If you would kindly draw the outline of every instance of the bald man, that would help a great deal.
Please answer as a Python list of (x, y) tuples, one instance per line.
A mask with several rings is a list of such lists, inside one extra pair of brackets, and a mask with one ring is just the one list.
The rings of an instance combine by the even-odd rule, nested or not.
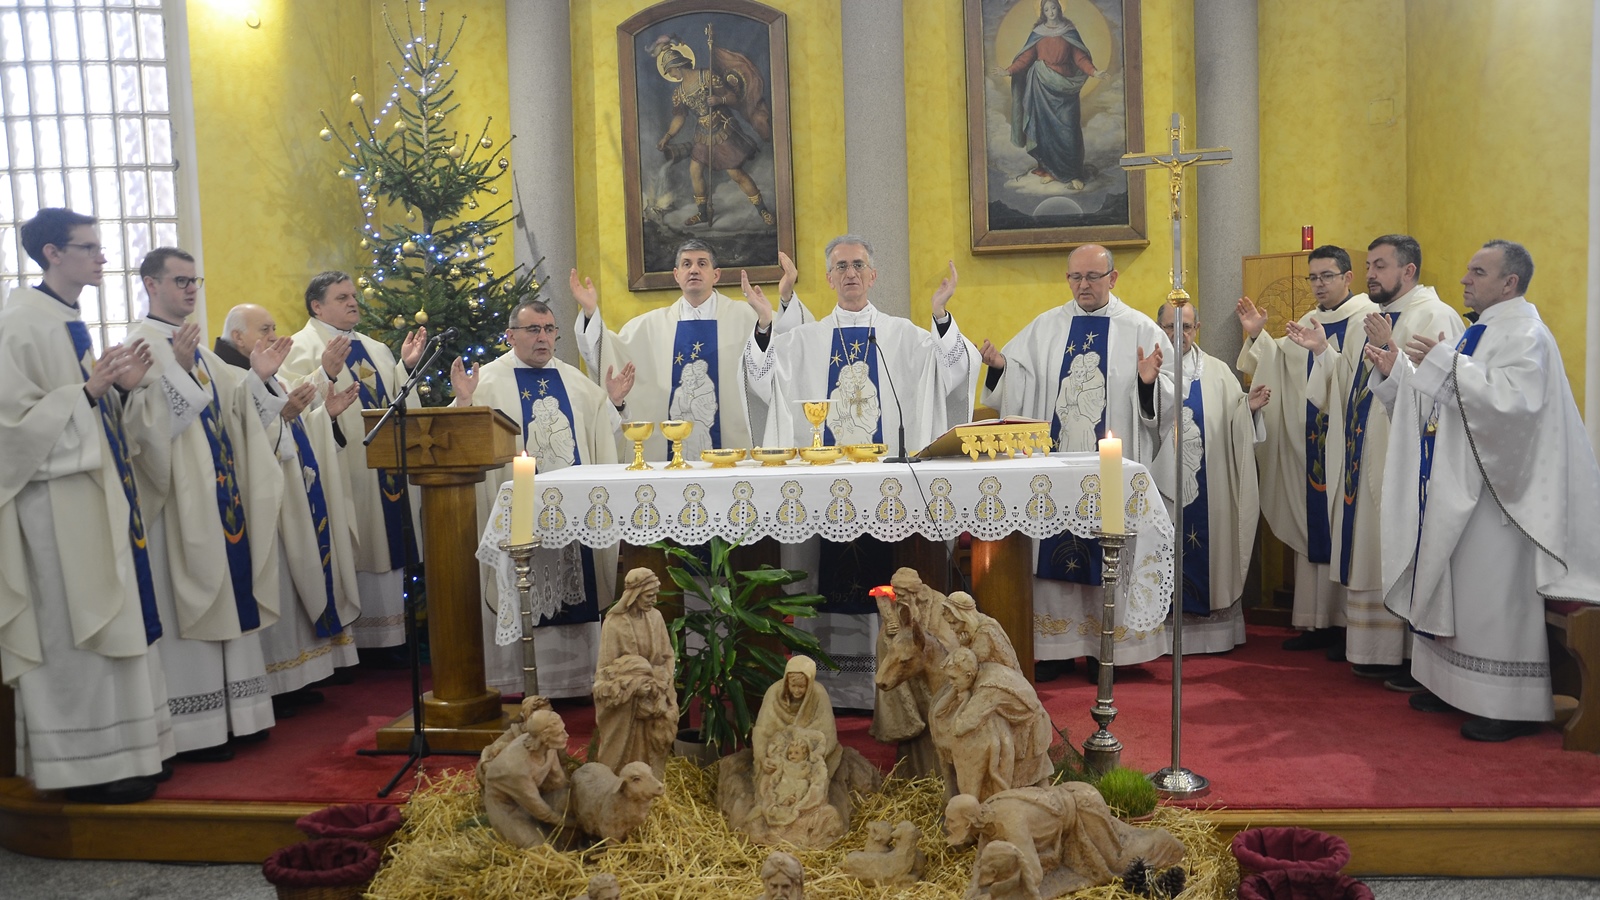
[[(354, 566), (354, 515), (338, 451), (346, 440), (334, 420), (359, 397), (357, 385), (338, 391), (327, 385), (325, 402), (308, 410), (318, 388), (306, 383), (292, 390), (276, 376), (266, 382), (267, 390), (284, 401), (281, 409), (257, 408), (282, 470), (285, 487), (274, 554), (279, 574), (281, 620), (260, 632), (269, 688), (278, 717), (293, 716), (297, 706), (320, 701), (322, 696), (306, 686), (334, 675), (335, 668), (357, 664), (357, 654), (349, 626), (360, 614), (359, 589)], [(249, 369), (252, 352), (279, 339), (273, 314), (261, 306), (243, 303), (229, 311), (215, 345), (215, 354), (227, 364)]]

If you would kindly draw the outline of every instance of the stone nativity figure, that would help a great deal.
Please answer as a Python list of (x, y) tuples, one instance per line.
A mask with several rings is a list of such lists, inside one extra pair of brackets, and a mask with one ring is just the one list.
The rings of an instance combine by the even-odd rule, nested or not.
[(513, 724), (506, 733), (518, 732), (512, 739), (492, 743), (482, 751), (477, 771), (488, 821), (502, 838), (519, 847), (533, 847), (545, 843), (551, 832), (560, 827), (566, 818), (569, 784), (559, 753), (566, 747), (568, 738), (564, 723), (556, 713), (547, 709), (533, 711), (521, 725)]
[[(1155, 869), (1179, 865), (1184, 855), (1184, 846), (1165, 829), (1134, 827), (1113, 816), (1096, 788), (1081, 782), (1066, 782), (1045, 787), (1025, 787), (998, 792), (985, 801), (964, 793), (951, 799), (945, 810), (948, 844), (958, 848), (976, 841), (978, 853), (967, 898), (1021, 896), (1048, 899), (1111, 882), (1139, 859)], [(1017, 848), (1016, 860), (1025, 873), (1014, 880), (1010, 876), (1007, 849), (986, 853), (991, 844), (1004, 841)]]
[(1044, 784), (1054, 770), (1048, 752), (1054, 729), (1033, 687), (1019, 670), (997, 663), (979, 663), (970, 648), (954, 649), (944, 666), (949, 680), (934, 701), (929, 720), (931, 733), (942, 759), (954, 769), (957, 791), (984, 799), (1010, 788)]
[(888, 821), (875, 821), (868, 824), (866, 844), (863, 850), (850, 852), (841, 863), (841, 870), (846, 874), (861, 880), (882, 885), (910, 885), (920, 880), (926, 863), (925, 855), (918, 845), (921, 838), (921, 830), (910, 821), (902, 821), (892, 827)]
[(798, 858), (786, 852), (774, 851), (764, 861), (760, 870), (760, 875), (763, 891), (755, 900), (804, 900), (804, 870)]
[(665, 762), (677, 730), (678, 712), (675, 684), (676, 660), (668, 630), (660, 612), (655, 607), (661, 581), (651, 570), (641, 567), (628, 572), (622, 597), (608, 610), (602, 624), (600, 649), (593, 689), (596, 725), (592, 759), (619, 773), (628, 762), (641, 761), (647, 763), (658, 781), (664, 776)]
[(619, 884), (616, 876), (610, 873), (601, 873), (591, 877), (588, 882), (586, 892), (573, 900), (620, 900), (621, 893)]

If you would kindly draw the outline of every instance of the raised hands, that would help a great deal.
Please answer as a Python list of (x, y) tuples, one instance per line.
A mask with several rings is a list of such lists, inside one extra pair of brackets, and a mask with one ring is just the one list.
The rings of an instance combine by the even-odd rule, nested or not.
[(1303, 326), (1296, 322), (1289, 322), (1286, 326), (1286, 336), (1295, 343), (1315, 355), (1319, 355), (1328, 348), (1328, 343), (1325, 330), (1320, 322), (1313, 319), (1310, 327)]
[(1145, 354), (1142, 347), (1136, 347), (1137, 361), (1137, 370), (1140, 381), (1146, 384), (1154, 384), (1158, 375), (1163, 359), (1163, 353), (1159, 344), (1154, 347), (1149, 355)]
[(1269, 317), (1267, 311), (1257, 306), (1248, 296), (1242, 296), (1236, 304), (1236, 314), (1242, 326), (1245, 336), (1249, 339), (1253, 339), (1258, 336), (1267, 323)]
[(764, 329), (770, 327), (774, 313), (772, 303), (765, 295), (761, 287), (751, 283), (747, 271), (741, 269), (741, 290), (744, 297), (751, 307), (757, 313), (759, 326)]
[(283, 419), (291, 422), (299, 416), (316, 397), (316, 387), (309, 383), (304, 383), (290, 391), (285, 404), (280, 414)]
[(615, 373), (614, 367), (608, 367), (606, 375), (606, 389), (611, 402), (614, 407), (621, 406), (634, 385), (636, 371), (633, 363), (629, 362), (625, 365), (620, 373)]
[(131, 345), (115, 345), (106, 349), (96, 361), (84, 386), (89, 397), (97, 401), (107, 393), (113, 385), (121, 386), (125, 391), (135, 388), (152, 363), (148, 347), (141, 339)]
[(340, 373), (344, 371), (351, 346), (351, 339), (344, 335), (338, 335), (328, 342), (321, 356), (322, 368), (330, 381), (336, 380)]
[(1392, 323), (1387, 315), (1375, 312), (1367, 314), (1364, 320), (1364, 326), (1368, 345), (1386, 348), (1390, 346), (1392, 339)]
[(171, 345), (175, 358), (185, 372), (192, 372), (196, 359), (196, 353), (201, 337), (201, 327), (195, 322), (186, 322), (179, 329), (172, 339)]
[(992, 343), (989, 339), (985, 339), (980, 350), (980, 355), (984, 364), (995, 370), (1003, 370), (1006, 365), (1006, 358)]
[(293, 338), (286, 335), (259, 341), (249, 355), (250, 367), (253, 372), (264, 381), (274, 377), (293, 348)]
[(408, 333), (403, 343), (401, 351), (401, 359), (402, 363), (408, 371), (414, 368), (420, 360), (421, 355), (427, 344), (427, 330), (425, 326), (419, 326), (418, 330)]
[(1258, 411), (1267, 405), (1271, 397), (1271, 390), (1265, 383), (1259, 383), (1252, 386), (1248, 396), (1249, 409), (1253, 412)]
[(569, 290), (580, 306), (586, 318), (592, 317), (598, 309), (598, 293), (593, 284), (592, 279), (586, 278), (581, 279), (576, 268), (572, 268), (569, 274)]
[(778, 257), (783, 273), (779, 283), (779, 294), (781, 302), (786, 305), (791, 301), (795, 285), (798, 279), (798, 272), (791, 258), (786, 254), (780, 251)]
[(125, 391), (130, 391), (138, 387), (140, 383), (153, 364), (153, 357), (149, 347), (143, 339), (138, 339), (126, 348), (128, 356), (126, 364), (115, 380), (115, 384)]
[(1407, 344), (1405, 351), (1413, 365), (1421, 365), (1423, 359), (1434, 346), (1446, 340), (1446, 335), (1442, 332), (1434, 339), (1421, 334), (1414, 335)]
[(450, 370), (450, 381), (455, 397), (457, 406), (470, 406), (479, 383), (481, 367), (477, 365), (468, 368), (463, 358), (459, 357), (452, 362)]
[(1386, 378), (1390, 377), (1394, 365), (1398, 357), (1398, 349), (1391, 346), (1382, 347), (1369, 342), (1364, 349), (1364, 357)]
[(325, 407), (330, 417), (336, 419), (358, 399), (360, 387), (359, 383), (353, 384), (342, 390), (336, 389), (332, 383), (327, 385), (325, 400)]
[(942, 279), (932, 298), (932, 315), (935, 320), (942, 318), (946, 313), (946, 305), (953, 296), (957, 287), (958, 275), (952, 260), (948, 261), (949, 275)]

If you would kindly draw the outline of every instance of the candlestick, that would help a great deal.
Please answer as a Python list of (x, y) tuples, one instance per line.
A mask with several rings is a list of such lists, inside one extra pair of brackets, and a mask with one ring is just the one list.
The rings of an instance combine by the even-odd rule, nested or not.
[(1101, 516), (1101, 530), (1110, 533), (1125, 533), (1124, 488), (1122, 470), (1122, 442), (1108, 431), (1107, 436), (1099, 441), (1101, 496), (1100, 510)]
[(513, 460), (513, 486), (510, 531), (510, 544), (529, 544), (533, 542), (535, 481), (537, 460), (525, 452)]
[(531, 570), (533, 553), (540, 545), (531, 541), (519, 544), (512, 540), (499, 545), (511, 557), (515, 574), (521, 620), (521, 640), (525, 696), (532, 697), (539, 694), (531, 592), (532, 586)]
[(1113, 703), (1114, 640), (1117, 587), (1120, 579), (1120, 554), (1132, 534), (1102, 530), (1098, 535), (1103, 553), (1102, 579), (1103, 593), (1097, 699), (1090, 713), (1100, 728), (1083, 743), (1083, 754), (1086, 765), (1102, 775), (1118, 766), (1123, 745), (1108, 729), (1118, 712)]

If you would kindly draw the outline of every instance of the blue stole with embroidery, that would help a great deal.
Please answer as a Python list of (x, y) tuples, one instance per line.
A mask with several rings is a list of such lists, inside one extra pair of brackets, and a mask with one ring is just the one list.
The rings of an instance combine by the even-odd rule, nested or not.
[[(845, 367), (857, 362), (866, 362), (869, 379), (881, 398), (879, 387), (879, 359), (875, 342), (871, 338), (874, 328), (859, 326), (843, 327), (835, 326), (830, 349), (827, 394), (831, 398), (838, 385), (841, 373)], [(871, 442), (883, 442), (883, 425), (881, 401)], [(825, 422), (823, 431), (824, 445), (834, 445), (837, 441), (830, 427)]]
[[(522, 411), (522, 430), (524, 445), (528, 429), (534, 424), (534, 402), (547, 397), (554, 397), (575, 438), (573, 465), (582, 465), (581, 447), (576, 439), (579, 431), (561, 375), (554, 366), (540, 369), (521, 367), (514, 368)], [(599, 613), (595, 563), (592, 549), (579, 544), (582, 572), (583, 596), (579, 602), (565, 606), (553, 616), (541, 617), (534, 626), (574, 624), (598, 621)], [(680, 331), (685, 324), (711, 324), (713, 341), (711, 357), (714, 369), (715, 351), (714, 347), (715, 321), (679, 323)], [(680, 369), (675, 363), (674, 382)]]
[(290, 424), (290, 429), (297, 448), (302, 476), (316, 536), (325, 589), (325, 608), (314, 624), (315, 635), (320, 638), (328, 638), (344, 630), (336, 609), (333, 572), (331, 565), (331, 528), (319, 464), (300, 418), (296, 417)]
[[(398, 474), (388, 469), (377, 469), (390, 564), (393, 569), (420, 561), (416, 550), (404, 486)], [(383, 378), (360, 339), (352, 336), (346, 364), (359, 388), (359, 395), (363, 409), (386, 408), (390, 401)], [(368, 384), (359, 368), (364, 365), (372, 378), (372, 384)]]
[[(1183, 611), (1188, 614), (1206, 616), (1211, 615), (1210, 588), (1208, 479), (1203, 449), (1196, 474), (1197, 490), (1195, 498), (1184, 507), (1185, 542), (1183, 560)], [(1183, 405), (1190, 410), (1204, 449), (1206, 437), (1205, 431), (1202, 380), (1197, 378), (1191, 384)], [(1175, 491), (1181, 503), (1182, 489), (1182, 462), (1180, 453), (1175, 459)]]
[[(154, 643), (163, 633), (156, 605), (151, 565), (148, 550), (148, 541), (139, 506), (129, 447), (122, 422), (120, 404), (112, 401), (110, 391), (96, 402), (103, 427), (129, 507), (129, 532), (135, 572), (147, 642)], [(91, 338), (87, 327), (81, 320), (66, 323), (85, 381), (90, 377), (94, 357)]]
[[(1308, 540), (1307, 558), (1313, 564), (1327, 564), (1331, 557), (1331, 531), (1326, 479), (1326, 439), (1329, 421), (1328, 415), (1307, 399), (1306, 404), (1306, 485)], [(1338, 346), (1343, 347), (1349, 319), (1322, 324), (1329, 342), (1337, 340)], [(1308, 353), (1306, 371), (1308, 380), (1315, 362), (1315, 357)]]
[[(1089, 585), (1102, 585), (1102, 552), (1097, 539), (1080, 537), (1066, 530), (1063, 534), (1040, 540), (1036, 573), (1037, 577)], [(1073, 316), (1056, 389), (1051, 396), (1052, 407), (1061, 381), (1067, 378), (1074, 360), (1083, 353), (1094, 352), (1099, 356), (1098, 367), (1103, 379), (1107, 376), (1110, 317)], [(1063, 424), (1058, 412), (1052, 412), (1051, 435), (1053, 446), (1060, 450)], [(1095, 431), (1096, 439), (1104, 436), (1106, 428), (1106, 412), (1103, 406)]]
[[(674, 339), (669, 406), (681, 385), (683, 368), (698, 361), (705, 361), (707, 373), (714, 387), (718, 400), (716, 413), (713, 418), (709, 433), (712, 448), (720, 448), (721, 399), (718, 361), (717, 324), (715, 319), (685, 320), (677, 322)], [(563, 409), (571, 421), (571, 412), (563, 392), (561, 401)]]
[[(1358, 364), (1358, 369), (1347, 400), (1345, 414), (1345, 447), (1344, 480), (1342, 495), (1343, 511), (1341, 534), (1342, 540), (1339, 564), (1339, 582), (1348, 586), (1354, 538), (1355, 512), (1361, 476), (1360, 464), (1364, 448), (1366, 424), (1372, 403), (1372, 396), (1369, 384), (1372, 366), (1364, 357)], [(1400, 316), (1399, 312), (1383, 312), (1393, 326)]]
[[(1413, 556), (1413, 566), (1420, 553), (1423, 522), (1425, 518), (1429, 485), (1434, 457), (1434, 451), (1439, 415), (1439, 408), (1436, 402), (1420, 437), (1420, 456), (1418, 497), (1419, 501), (1418, 530), (1416, 545)], [(1466, 330), (1456, 345), (1457, 352), (1466, 356), (1472, 356), (1486, 327), (1481, 323), (1475, 323)], [(1416, 585), (1413, 580), (1413, 599)]]
[(198, 370), (207, 379), (203, 385), (212, 397), (199, 416), (212, 452), (215, 476), (215, 490), (233, 591), (241, 629), (247, 631), (259, 628), (261, 623), (253, 592), (253, 569), (244, 509), (238, 486), (234, 447), (222, 421), (215, 379), (197, 348), (194, 359)]

